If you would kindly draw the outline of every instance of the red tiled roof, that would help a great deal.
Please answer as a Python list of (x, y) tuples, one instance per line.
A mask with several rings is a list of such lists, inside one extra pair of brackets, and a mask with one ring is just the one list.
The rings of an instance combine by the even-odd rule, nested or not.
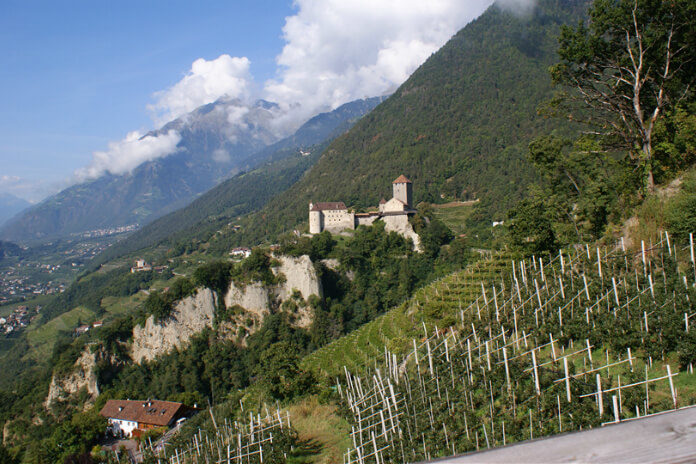
[(311, 211), (337, 210), (347, 210), (346, 205), (342, 202), (319, 202), (313, 204)]
[(108, 400), (100, 412), (100, 415), (110, 418), (137, 422), (139, 424), (148, 424), (158, 426), (164, 426), (168, 425), (175, 419), (187, 412), (188, 408), (182, 403), (154, 400), (139, 401), (131, 400)]
[(400, 175), (398, 178), (393, 181), (394, 184), (399, 183), (412, 183), (410, 180), (403, 175)]

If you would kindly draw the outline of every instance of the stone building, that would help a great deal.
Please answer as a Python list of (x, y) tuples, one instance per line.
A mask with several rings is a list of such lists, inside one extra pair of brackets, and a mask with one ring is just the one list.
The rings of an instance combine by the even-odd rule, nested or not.
[(393, 181), (393, 197), (388, 201), (381, 199), (377, 211), (362, 213), (355, 213), (349, 210), (343, 202), (322, 202), (309, 204), (309, 234), (318, 234), (325, 230), (334, 233), (340, 233), (347, 230), (353, 230), (361, 225), (371, 226), (376, 220), (382, 220), (385, 224), (385, 230), (397, 232), (406, 237), (412, 239), (417, 250), (420, 242), (419, 238), (409, 223), (408, 218), (417, 212), (412, 205), (412, 182), (403, 175)]

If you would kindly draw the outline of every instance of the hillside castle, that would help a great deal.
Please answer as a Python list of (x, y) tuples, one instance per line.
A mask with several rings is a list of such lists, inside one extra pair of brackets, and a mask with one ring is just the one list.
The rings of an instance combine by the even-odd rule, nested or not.
[(402, 174), (393, 183), (393, 197), (388, 201), (381, 199), (377, 212), (357, 213), (349, 210), (343, 202), (321, 202), (309, 204), (309, 234), (318, 234), (325, 230), (334, 233), (340, 233), (349, 230), (353, 230), (361, 225), (371, 226), (376, 220), (382, 220), (385, 224), (385, 231), (393, 231), (413, 240), (415, 248), (419, 250), (420, 239), (413, 229), (408, 219), (417, 212), (412, 205), (412, 182)]

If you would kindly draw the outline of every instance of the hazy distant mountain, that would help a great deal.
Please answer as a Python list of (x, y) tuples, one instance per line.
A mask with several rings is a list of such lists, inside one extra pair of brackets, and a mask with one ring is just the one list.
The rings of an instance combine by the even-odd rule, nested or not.
[(28, 201), (25, 200), (8, 193), (0, 193), (0, 226), (9, 219), (31, 205)]
[(292, 135), (266, 148), (254, 156), (258, 160), (265, 160), (264, 164), (253, 170), (235, 175), (200, 196), (187, 206), (157, 219), (108, 249), (96, 260), (95, 265), (137, 250), (154, 245), (166, 239), (171, 242), (184, 240), (192, 235), (203, 236), (236, 217), (260, 209), (275, 195), (285, 191), (310, 169), (329, 142), (345, 132), (362, 117), (387, 97), (375, 97), (345, 104), (333, 111), (317, 115), (304, 124)]
[(0, 239), (0, 261), (4, 258), (20, 256), (22, 255), (23, 251), (20, 247), (13, 243), (9, 242), (1, 241)]
[(282, 149), (316, 144), (343, 127), (350, 121), (370, 110), (382, 100), (363, 100), (345, 105), (339, 110), (313, 118), (292, 136), (273, 145), (279, 139), (274, 124), (281, 111), (276, 104), (260, 100), (250, 107), (235, 99), (221, 99), (213, 103), (205, 105), (149, 134), (157, 136), (175, 129), (181, 137), (175, 153), (142, 164), (129, 173), (118, 175), (107, 173), (96, 179), (72, 186), (49, 198), (6, 223), (0, 231), (0, 237), (16, 241), (58, 237), (98, 229), (105, 229), (133, 224), (143, 224), (186, 205), (197, 196), (238, 172), (250, 169), (271, 158)]

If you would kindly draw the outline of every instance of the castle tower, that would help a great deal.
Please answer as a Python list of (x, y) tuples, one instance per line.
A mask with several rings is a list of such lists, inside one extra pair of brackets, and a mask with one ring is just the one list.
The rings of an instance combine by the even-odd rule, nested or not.
[(401, 201), (405, 204), (410, 207), (412, 206), (412, 182), (402, 174), (397, 179), (393, 181), (393, 197)]
[(311, 203), (309, 205), (309, 234), (317, 234), (322, 232), (322, 214), (321, 210)]

